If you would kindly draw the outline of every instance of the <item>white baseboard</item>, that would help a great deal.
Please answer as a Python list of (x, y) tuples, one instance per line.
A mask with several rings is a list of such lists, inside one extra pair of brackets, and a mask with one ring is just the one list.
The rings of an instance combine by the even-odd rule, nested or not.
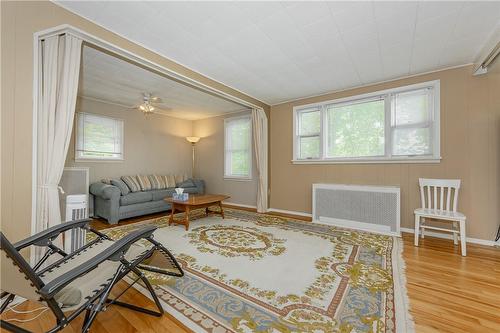
[(256, 206), (252, 205), (248, 205), (236, 203), (225, 201), (223, 201), (223, 204), (225, 204), (233, 206), (245, 208), (249, 208), (256, 209)]
[[(466, 237), (466, 241), (470, 243), (489, 246), (496, 246), (495, 241), (491, 240), (487, 240), (474, 238)], [(425, 235), (429, 235), (429, 236), (438, 238), (447, 239), (453, 239), (453, 238), (452, 234), (446, 233), (442, 233), (430, 231), (425, 231)], [(414, 229), (408, 228), (404, 228), (402, 227), (400, 231), (414, 234)]]
[(273, 208), (269, 208), (268, 211), (269, 212), (283, 213), (284, 214), (294, 215), (306, 217), (312, 217), (312, 214), (303, 212), (293, 211), (279, 209)]
[(344, 228), (359, 230), (379, 234), (392, 236), (401, 237), (401, 233), (391, 231), (389, 227), (360, 222), (324, 217), (320, 217), (319, 220), (313, 220), (314, 223), (316, 223)]
[[(496, 242), (492, 240), (487, 240), (467, 237), (467, 242), (475, 244), (490, 246), (500, 246), (500, 242)], [(308, 213), (295, 211), (285, 210), (273, 208), (269, 208), (268, 211), (271, 212), (281, 213), (285, 214), (301, 216), (308, 217), (312, 217), (312, 214)], [(451, 234), (426, 231), (425, 234), (434, 237), (448, 239), (453, 239)], [(414, 229), (401, 227), (400, 230), (401, 232), (414, 233)]]

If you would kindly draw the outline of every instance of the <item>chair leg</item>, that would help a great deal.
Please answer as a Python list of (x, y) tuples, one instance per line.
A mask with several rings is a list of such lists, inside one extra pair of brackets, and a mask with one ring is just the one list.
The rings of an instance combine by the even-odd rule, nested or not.
[[(135, 267), (131, 269), (138, 277), (137, 279), (130, 284), (128, 288), (127, 288), (120, 294), (116, 298), (112, 299), (108, 299), (105, 301), (109, 304), (112, 304), (127, 308), (132, 310), (154, 316), (159, 317), (163, 316), (164, 310), (160, 301), (148, 279), (144, 275), (141, 271)], [(150, 293), (156, 306), (158, 311), (151, 310), (131, 304), (119, 301), (118, 300), (124, 293), (136, 283), (140, 278)]]
[(96, 309), (95, 310), (94, 305), (90, 311), (89, 309), (85, 316), (85, 321), (83, 322), (81, 331), (82, 333), (86, 333), (89, 332), (91, 326), (95, 318), (99, 312), (100, 311)]
[(466, 256), (466, 235), (465, 220), (461, 220), (460, 222), (459, 220), (460, 236), (461, 246), (461, 250), (462, 256)]
[[(453, 235), (453, 239), (454, 245), (458, 245), (458, 240), (457, 233), (454, 232)], [(453, 222), (453, 229), (456, 230), (458, 229), (457, 223), (455, 222)]]
[(415, 217), (414, 238), (414, 245), (417, 246), (418, 246), (419, 241), (420, 223), (420, 216), (416, 214), (415, 213)]
[(425, 237), (425, 228), (422, 226), (426, 224), (425, 223), (426, 219), (424, 218), (420, 218), (420, 228), (421, 232), (420, 236), (423, 240)]

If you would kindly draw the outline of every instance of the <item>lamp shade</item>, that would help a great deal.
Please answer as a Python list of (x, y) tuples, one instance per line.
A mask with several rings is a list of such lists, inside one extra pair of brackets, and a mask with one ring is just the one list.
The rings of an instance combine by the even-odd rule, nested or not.
[(200, 137), (196, 137), (192, 136), (193, 137), (186, 137), (186, 140), (191, 143), (193, 143), (193, 144), (198, 142), (200, 139)]

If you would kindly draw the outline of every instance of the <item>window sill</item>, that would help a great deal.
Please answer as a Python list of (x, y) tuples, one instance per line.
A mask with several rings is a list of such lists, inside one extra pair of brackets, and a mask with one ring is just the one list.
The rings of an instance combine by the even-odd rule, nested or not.
[(222, 179), (229, 181), (235, 181), (248, 182), (252, 181), (252, 178), (250, 177), (234, 177), (224, 176), (224, 178)]
[(423, 158), (398, 158), (391, 159), (383, 158), (361, 159), (344, 159), (346, 160), (338, 159), (335, 160), (331, 159), (319, 159), (297, 160), (291, 160), (292, 164), (302, 165), (303, 164), (403, 164), (426, 163), (440, 163), (442, 157), (436, 158), (432, 158), (427, 157)]
[(119, 163), (124, 162), (124, 159), (91, 159), (93, 158), (83, 159), (80, 158), (76, 159), (75, 157), (74, 161), (77, 163), (82, 163), (80, 162), (86, 163), (90, 162), (93, 163), (98, 162), (115, 163)]

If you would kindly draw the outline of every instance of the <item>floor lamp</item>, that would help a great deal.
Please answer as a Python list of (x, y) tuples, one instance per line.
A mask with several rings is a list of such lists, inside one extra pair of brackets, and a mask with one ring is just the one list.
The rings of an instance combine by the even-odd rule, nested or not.
[(186, 140), (191, 143), (192, 147), (192, 178), (194, 178), (195, 162), (195, 145), (200, 139), (200, 137), (196, 137), (192, 136), (193, 137), (186, 137)]

